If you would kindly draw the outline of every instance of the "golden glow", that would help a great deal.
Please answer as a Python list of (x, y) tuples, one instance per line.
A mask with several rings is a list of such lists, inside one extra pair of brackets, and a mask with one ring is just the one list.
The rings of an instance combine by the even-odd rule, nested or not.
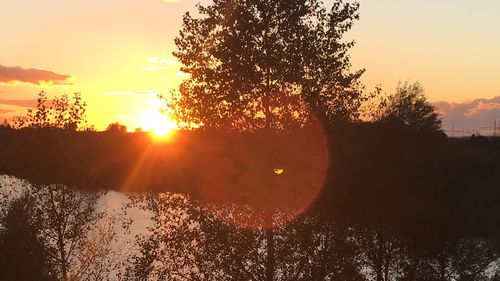
[[(167, 93), (172, 89), (177, 89), (181, 81), (190, 77), (181, 71), (181, 64), (170, 54), (176, 46), (171, 39), (178, 34), (184, 12), (196, 13), (196, 7), (189, 1), (166, 0), (148, 1), (28, 1), (0, 1), (0, 11), (4, 12), (0, 18), (0, 38), (11, 38), (15, 33), (15, 39), (3, 44), (0, 54), (0, 62), (6, 66), (41, 69), (72, 77), (64, 83), (0, 83), (0, 98), (14, 97), (18, 99), (29, 100), (35, 99), (40, 90), (46, 90), (50, 98), (81, 91), (83, 99), (88, 103), (88, 122), (99, 130), (104, 130), (111, 123), (118, 122), (125, 125), (131, 130), (140, 127), (145, 108), (152, 108), (147, 102), (155, 96), (152, 92)], [(366, 69), (361, 81), (370, 92), (379, 84), (388, 93), (392, 93), (401, 79), (422, 82), (431, 101), (448, 101), (459, 102), (476, 99), (479, 92), (483, 98), (494, 98), (499, 92), (498, 66), (500, 62), (500, 28), (500, 18), (495, 13), (500, 7), (500, 1), (490, 1), (484, 5), (477, 5), (475, 1), (411, 1), (412, 9), (408, 9), (408, 1), (376, 1), (362, 0), (361, 19), (356, 22), (352, 31), (347, 33), (345, 40), (359, 42), (349, 52), (352, 58), (353, 70)], [(0, 120), (26, 114), (26, 107), (0, 105)], [(417, 13), (407, 13), (408, 10), (429, 12), (423, 24)], [(453, 13), (444, 18), (439, 11), (453, 6)], [(39, 10), (44, 10), (44, 22), (32, 13)], [(44, 44), (35, 53), (31, 49), (43, 40)], [(470, 40), (461, 34), (472, 34), (474, 40)], [(136, 16), (131, 20), (127, 15), (132, 13)], [(461, 25), (466, 20), (474, 24)], [(139, 28), (131, 23), (142, 23)], [(60, 38), (64, 38), (64, 44), (60, 44)], [(50, 10), (45, 7), (50, 2)]]
[(165, 115), (156, 110), (151, 110), (144, 115), (141, 121), (141, 127), (144, 131), (148, 131), (156, 140), (164, 140), (170, 137), (175, 130), (178, 129), (176, 122), (170, 119)]

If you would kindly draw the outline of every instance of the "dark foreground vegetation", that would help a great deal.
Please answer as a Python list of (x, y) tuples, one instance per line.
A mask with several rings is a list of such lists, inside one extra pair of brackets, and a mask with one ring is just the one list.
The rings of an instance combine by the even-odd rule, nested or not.
[[(0, 136), (1, 150), (0, 173), (27, 179), (41, 190), (53, 189), (60, 190), (65, 186), (75, 186), (89, 194), (106, 189), (134, 192), (133, 203), (152, 212), (154, 224), (151, 234), (140, 234), (136, 242), (141, 251), (132, 255), (120, 267), (123, 279), (216, 280), (263, 280), (271, 266), (276, 280), (492, 280), (500, 252), (500, 139), (480, 137), (450, 139), (438, 131), (417, 131), (402, 123), (363, 123), (324, 130), (329, 159), (321, 190), (310, 207), (297, 215), (289, 209), (303, 206), (291, 204), (288, 198), (309, 196), (299, 192), (303, 186), (296, 181), (309, 175), (307, 160), (318, 161), (314, 166), (321, 174), (324, 160), (316, 156), (325, 152), (317, 141), (322, 136), (303, 131), (281, 135), (236, 134), (208, 132), (180, 132), (171, 142), (155, 143), (144, 133), (80, 132), (56, 129), (1, 129)], [(22, 196), (20, 200), (12, 203), (3, 224), (8, 229), (2, 233), (2, 267), (22, 272), (10, 265), (17, 259), (23, 260), (23, 267), (31, 262), (45, 269), (45, 259), (35, 255), (44, 248), (36, 238), (40, 222), (24, 212), (34, 203)], [(269, 216), (261, 210), (272, 210), (273, 260), (268, 259)], [(205, 197), (207, 177), (219, 178), (210, 188), (215, 197)], [(23, 249), (18, 247), (29, 247), (30, 259), (23, 258)], [(78, 231), (84, 234), (88, 225), (80, 221)], [(285, 170), (280, 176), (273, 171), (277, 168)], [(257, 187), (252, 191), (248, 190), (248, 182)], [(65, 202), (78, 193), (72, 190)], [(126, 177), (135, 173), (138, 177), (132, 180)], [(50, 202), (48, 193), (41, 202)], [(272, 180), (276, 190), (266, 183)], [(226, 218), (240, 216), (238, 220)]]

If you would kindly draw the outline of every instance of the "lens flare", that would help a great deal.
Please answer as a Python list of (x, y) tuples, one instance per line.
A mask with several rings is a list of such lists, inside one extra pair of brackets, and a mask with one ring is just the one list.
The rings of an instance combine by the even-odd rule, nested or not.
[(307, 210), (318, 196), (324, 184), (327, 169), (329, 165), (329, 153), (325, 133), (319, 124), (313, 128), (301, 130), (294, 133), (272, 134), (229, 136), (223, 141), (221, 134), (212, 139), (205, 138), (206, 150), (199, 154), (200, 170), (198, 197), (216, 217), (238, 227), (254, 229), (259, 228), (273, 228), (280, 224), (289, 222)]

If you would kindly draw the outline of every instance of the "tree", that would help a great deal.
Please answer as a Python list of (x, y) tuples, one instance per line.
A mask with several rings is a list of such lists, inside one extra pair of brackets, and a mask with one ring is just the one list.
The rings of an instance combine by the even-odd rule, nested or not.
[(110, 265), (107, 254), (111, 254), (110, 246), (116, 237), (116, 233), (112, 225), (117, 222), (113, 220), (105, 221), (104, 213), (97, 210), (97, 203), (102, 193), (81, 190), (65, 185), (35, 185), (32, 190), (37, 203), (36, 207), (41, 225), (41, 232), (49, 254), (47, 258), (58, 280), (88, 280), (89, 276), (97, 280), (106, 278), (112, 268), (102, 268), (102, 265)]
[(56, 97), (50, 101), (47, 98), (47, 94), (43, 91), (38, 94), (37, 104), (34, 109), (29, 109), (26, 116), (18, 117), (14, 120), (13, 128), (29, 127), (36, 128), (55, 128), (71, 130), (83, 129), (86, 125), (86, 109), (87, 103), (83, 101), (80, 93), (75, 93), (71, 102), (67, 95)]
[[(267, 280), (267, 255), (266, 251), (267, 233), (266, 228), (245, 228), (237, 227), (215, 215), (214, 211), (185, 196), (177, 194), (166, 194), (151, 193), (134, 197), (135, 203), (151, 212), (153, 221), (148, 234), (142, 233), (137, 240), (140, 252), (131, 256), (127, 279), (151, 280)], [(274, 278), (278, 280), (340, 280), (363, 281), (362, 267), (353, 229), (331, 223), (321, 223), (313, 213), (307, 213), (290, 223), (286, 221), (276, 223), (274, 227), (275, 247), (276, 251), (274, 257), (275, 267)], [(252, 220), (252, 208), (242, 214), (238, 208), (216, 206), (218, 211), (227, 216), (243, 215)]]
[(281, 129), (294, 125), (302, 125), (311, 120), (310, 113), (325, 121), (341, 120), (346, 121), (357, 117), (359, 107), (363, 99), (360, 89), (359, 78), (364, 71), (351, 72), (348, 51), (354, 42), (341, 42), (343, 34), (351, 28), (358, 17), (357, 12), (359, 5), (336, 0), (328, 13), (319, 0), (251, 0), (245, 1), (219, 0), (208, 6), (197, 5), (201, 17), (195, 18), (188, 13), (184, 16), (183, 27), (175, 41), (178, 50), (174, 54), (183, 64), (182, 70), (191, 77), (182, 83), (177, 94), (172, 97), (173, 115), (182, 125), (189, 126), (194, 124), (212, 128), (226, 128), (242, 130), (269, 129)]
[(124, 125), (117, 122), (116, 122), (108, 125), (106, 129), (107, 132), (118, 133), (126, 133), (127, 131), (127, 127)]
[(410, 84), (406, 82), (403, 84), (399, 84), (394, 95), (388, 97), (386, 101), (381, 104), (381, 115), (380, 119), (384, 121), (393, 121), (400, 122), (416, 130), (429, 130), (436, 131), (441, 129), (441, 121), (433, 105), (428, 102), (424, 94), (424, 87), (419, 83)]
[(0, 280), (4, 281), (25, 280), (55, 280), (51, 275), (52, 271), (49, 263), (47, 263), (48, 252), (41, 233), (41, 226), (36, 209), (36, 203), (30, 192), (26, 192), (9, 204), (6, 215), (1, 222), (2, 229), (0, 231)]
[[(169, 102), (173, 110), (173, 116), (181, 125), (234, 130), (263, 130), (270, 132), (299, 127), (309, 124), (318, 118), (325, 123), (351, 120), (358, 117), (360, 104), (363, 100), (359, 79), (364, 71), (351, 72), (348, 51), (354, 42), (341, 42), (343, 34), (351, 28), (358, 17), (357, 10), (360, 5), (335, 1), (329, 13), (319, 0), (251, 0), (245, 1), (219, 0), (208, 6), (197, 5), (201, 17), (195, 19), (187, 12), (184, 17), (183, 27), (175, 41), (178, 50), (174, 54), (183, 65), (181, 70), (190, 75)], [(269, 226), (265, 231), (266, 243), (265, 280), (275, 279), (275, 245), (273, 229), (273, 215), (267, 215), (263, 222)]]
[[(0, 201), (0, 216), (4, 217), (0, 221), (0, 280), (100, 280), (107, 279), (119, 263), (118, 257), (122, 249), (116, 248), (117, 234), (116, 229), (121, 221), (118, 214), (108, 209), (104, 212), (99, 210), (97, 205), (102, 193), (85, 191), (62, 185), (30, 185), (26, 183), (25, 191), (19, 195), (13, 194)], [(15, 185), (9, 185), (9, 190), (20, 189)]]
[[(40, 236), (44, 241), (47, 255), (45, 258), (52, 269), (56, 280), (86, 280), (90, 279), (99, 280), (105, 278), (110, 272), (113, 261), (110, 257), (113, 253), (110, 248), (111, 244), (116, 240), (116, 232), (113, 224), (117, 222), (116, 218), (107, 216), (97, 209), (97, 203), (103, 193), (99, 192), (83, 190), (76, 187), (62, 184), (32, 184), (31, 189), (40, 230)], [(36, 108), (28, 110), (27, 116), (18, 117), (14, 124), (15, 128), (55, 129), (73, 131), (80, 129), (88, 129), (83, 127), (86, 123), (86, 104), (82, 99), (80, 94), (75, 93), (71, 102), (67, 95), (56, 97), (51, 101), (48, 100), (45, 92), (40, 92)], [(37, 158), (41, 160), (35, 169), (39, 172), (54, 170), (61, 174), (60, 168), (53, 168), (43, 169), (55, 163), (55, 161), (48, 161), (46, 155), (61, 155), (61, 151), (76, 150), (77, 147), (65, 145), (60, 139), (64, 139), (64, 135), (49, 130), (50, 135), (57, 139), (57, 145), (53, 146), (35, 147)], [(86, 159), (64, 156), (71, 159), (71, 163), (77, 162), (81, 164)]]

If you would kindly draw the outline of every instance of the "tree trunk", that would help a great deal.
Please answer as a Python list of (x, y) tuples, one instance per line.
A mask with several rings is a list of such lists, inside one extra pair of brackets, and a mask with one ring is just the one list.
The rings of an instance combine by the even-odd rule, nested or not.
[[(273, 218), (274, 210), (272, 210), (267, 214), (265, 214), (265, 218), (264, 227), (266, 227), (265, 233), (266, 235), (267, 254), (266, 261), (266, 281), (274, 281), (275, 263), (275, 252), (273, 224)], [(268, 96), (267, 95), (264, 99), (266, 119), (266, 129), (269, 134), (271, 130), (271, 116), (269, 108)]]
[[(274, 239), (273, 222), (273, 218), (274, 210), (272, 210), (266, 215), (264, 224), (266, 228), (266, 243), (267, 247), (266, 266), (265, 265), (266, 270), (265, 281), (274, 281), (275, 265), (275, 250)], [(263, 103), (265, 118), (265, 129), (267, 133), (271, 133), (272, 128), (272, 114), (270, 108), (271, 83), (270, 78), (270, 72), (269, 67), (266, 71), (266, 92), (263, 98)]]
[(275, 254), (274, 235), (272, 225), (272, 217), (271, 219), (271, 223), (270, 227), (268, 224), (266, 231), (267, 252), (266, 263), (266, 281), (273, 281), (274, 279), (275, 265)]

